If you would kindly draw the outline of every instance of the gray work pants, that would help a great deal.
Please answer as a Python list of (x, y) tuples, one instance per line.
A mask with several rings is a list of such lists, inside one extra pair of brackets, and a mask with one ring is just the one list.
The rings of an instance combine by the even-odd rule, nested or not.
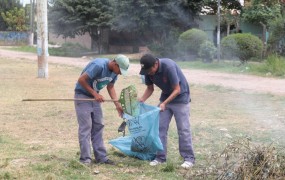
[(185, 161), (189, 161), (193, 163), (194, 165), (195, 161), (194, 151), (193, 149), (191, 132), (190, 127), (190, 103), (186, 104), (180, 103), (182, 104), (177, 104), (172, 103), (174, 104), (168, 104), (166, 105), (166, 109), (162, 112), (160, 112), (159, 129), (159, 134), (164, 150), (157, 153), (156, 157), (155, 159), (160, 162), (165, 162), (167, 157), (167, 138), (169, 126), (172, 116), (174, 115), (175, 120), (179, 137), (179, 150), (180, 154), (184, 159)]
[[(93, 150), (96, 162), (105, 162), (107, 159), (106, 150), (104, 146), (103, 137), (103, 129), (104, 129), (102, 109), (100, 103), (95, 101), (75, 101), (75, 108), (79, 127), (78, 130), (78, 134), (80, 149), (80, 162), (87, 163), (91, 163), (91, 154), (90, 139), (91, 141)], [(80, 94), (75, 94), (75, 98), (90, 98), (90, 97)]]

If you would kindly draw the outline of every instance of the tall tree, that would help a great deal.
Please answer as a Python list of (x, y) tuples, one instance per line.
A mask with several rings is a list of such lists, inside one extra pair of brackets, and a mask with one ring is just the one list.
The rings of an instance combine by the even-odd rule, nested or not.
[(251, 5), (247, 7), (243, 10), (242, 16), (243, 20), (244, 20), (251, 23), (256, 24), (262, 25), (263, 29), (263, 35), (262, 39), (265, 46), (266, 48), (266, 33), (270, 22), (275, 20), (281, 16), (281, 6), (279, 2), (279, 0), (253, 0), (251, 3)]
[[(114, 11), (114, 17), (112, 20), (112, 29), (117, 31), (132, 32), (136, 34), (136, 36), (141, 36), (144, 41), (162, 41), (168, 34), (173, 27), (184, 29), (190, 28), (193, 23), (194, 18), (202, 8), (203, 0), (196, 0), (192, 1), (188, 0), (179, 0), (175, 1), (171, 0), (113, 0)], [(147, 38), (150, 34), (151, 38)]]
[[(221, 14), (224, 14), (224, 11), (233, 10), (233, 9), (240, 10), (242, 9), (242, 7), (239, 1), (240, 0), (221, 0)], [(218, 10), (218, 7), (217, 0), (205, 0), (204, 3), (204, 5), (202, 13), (212, 15), (216, 15)]]
[(25, 12), (24, 8), (18, 8), (16, 7), (8, 11), (0, 13), (3, 19), (7, 26), (7, 30), (10, 31), (26, 31), (28, 29), (26, 25), (26, 19)]
[(97, 43), (97, 47), (99, 46), (98, 41), (100, 34), (101, 29), (110, 25), (110, 21), (112, 17), (112, 10), (111, 5), (108, 0), (56, 0), (49, 10), (49, 15), (50, 29), (54, 32), (65, 37), (75, 37), (75, 35), (84, 35), (87, 31), (90, 35), (92, 40), (91, 48), (95, 49)]
[(285, 56), (285, 1), (281, 1), (281, 16), (272, 21), (270, 21), (269, 26), (269, 31), (270, 33), (268, 43), (269, 47), (268, 49), (269, 51), (278, 53), (284, 56)]
[[(0, 12), (5, 13), (5, 12), (10, 10), (14, 8), (15, 7), (20, 8), (21, 6), (20, 1), (18, 0), (1, 0), (0, 3)], [(0, 17), (0, 31), (4, 31), (7, 30), (7, 25), (4, 21), (1, 15)]]

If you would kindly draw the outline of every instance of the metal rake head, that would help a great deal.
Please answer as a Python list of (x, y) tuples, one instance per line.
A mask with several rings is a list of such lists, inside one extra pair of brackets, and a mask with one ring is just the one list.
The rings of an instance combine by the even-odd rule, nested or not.
[(120, 96), (119, 101), (124, 111), (124, 113), (126, 113), (132, 116), (138, 116), (139, 114), (139, 103), (137, 99), (137, 91), (134, 85), (131, 85), (126, 88), (124, 88), (121, 92)]

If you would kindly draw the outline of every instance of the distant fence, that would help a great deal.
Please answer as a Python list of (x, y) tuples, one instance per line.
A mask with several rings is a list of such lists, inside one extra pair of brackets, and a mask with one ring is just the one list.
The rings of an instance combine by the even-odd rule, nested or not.
[(27, 32), (23, 32), (7, 31), (0, 31), (0, 46), (11, 46), (24, 45), (28, 45), (29, 43), (29, 33)]

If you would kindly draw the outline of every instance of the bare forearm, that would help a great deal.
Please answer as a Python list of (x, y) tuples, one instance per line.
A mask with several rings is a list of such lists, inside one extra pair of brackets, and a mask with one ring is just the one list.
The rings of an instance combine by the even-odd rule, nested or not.
[(178, 94), (179, 96), (180, 90), (174, 90), (166, 100), (162, 102), (165, 104), (165, 105), (172, 101), (174, 98), (175, 100), (175, 98)]
[(140, 99), (141, 102), (143, 102), (147, 100), (152, 94), (154, 90), (153, 86), (148, 86), (143, 95)]
[(83, 76), (78, 79), (78, 83), (92, 95), (94, 96), (92, 97), (96, 97), (96, 96), (98, 93), (87, 83), (86, 79), (87, 78)]
[(114, 102), (114, 104), (116, 107), (120, 106), (119, 102), (117, 100), (118, 100), (117, 95), (115, 89), (113, 85), (108, 85), (107, 88), (109, 95), (110, 96), (112, 100), (116, 100)]
[(174, 97), (178, 97), (176, 96), (180, 94), (180, 87), (181, 86), (178, 85), (174, 86), (173, 90), (174, 89), (168, 98), (163, 102), (161, 102), (165, 104), (165, 105), (172, 101), (174, 99), (176, 98)]

